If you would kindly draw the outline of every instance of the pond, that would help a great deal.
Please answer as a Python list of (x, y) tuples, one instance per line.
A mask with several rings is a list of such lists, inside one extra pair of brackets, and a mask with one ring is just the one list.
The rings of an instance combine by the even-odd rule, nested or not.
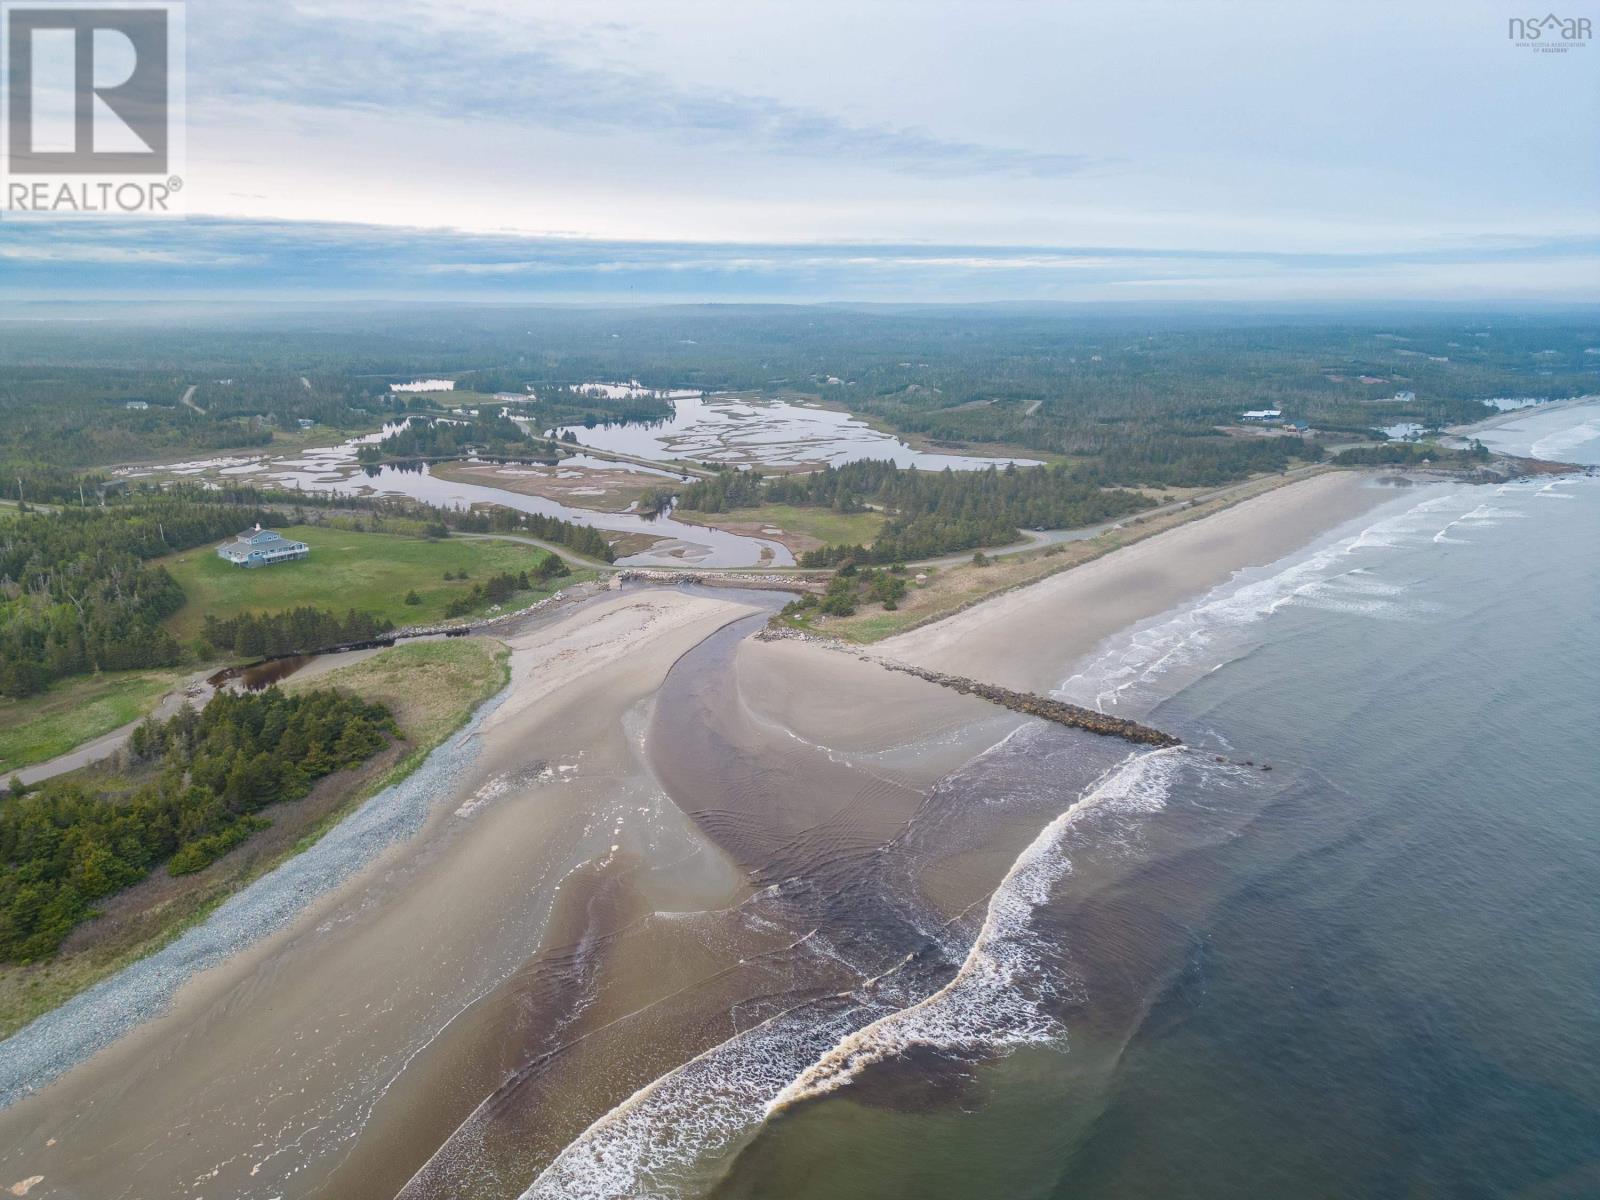
[(895, 436), (873, 428), (856, 415), (816, 405), (784, 401), (756, 401), (729, 396), (675, 395), (675, 416), (662, 422), (562, 427), (560, 435), (570, 432), (582, 444), (602, 450), (656, 460), (686, 458), (704, 462), (783, 469), (839, 464), (866, 459), (891, 460), (900, 466), (931, 470), (977, 470), (1004, 464), (1037, 465), (1033, 459), (997, 458), (919, 451)]

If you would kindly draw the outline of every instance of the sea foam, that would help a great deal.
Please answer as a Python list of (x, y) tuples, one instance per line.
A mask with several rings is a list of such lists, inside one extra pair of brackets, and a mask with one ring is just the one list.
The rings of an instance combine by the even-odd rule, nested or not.
[(1048, 1000), (1068, 998), (1075, 984), (1045, 965), (1052, 952), (1031, 930), (1031, 916), (1072, 867), (1063, 843), (1073, 823), (1091, 813), (1136, 815), (1161, 810), (1177, 765), (1196, 756), (1179, 747), (1134, 755), (1111, 769), (1041, 831), (1016, 859), (988, 901), (982, 926), (954, 978), (933, 993), (912, 1003), (881, 984), (895, 975), (904, 961), (849, 993), (798, 1006), (720, 1044), (642, 1088), (596, 1121), (558, 1155), (522, 1194), (522, 1200), (662, 1200), (682, 1193), (673, 1180), (709, 1158), (724, 1155), (754, 1134), (764, 1119), (793, 1104), (842, 1088), (873, 1064), (919, 1047), (948, 1052), (1001, 1053), (1020, 1044), (1063, 1039), (1064, 1030), (1045, 1008)]
[(1130, 814), (1156, 812), (1165, 806), (1173, 768), (1185, 751), (1177, 747), (1137, 755), (1111, 770), (1069, 808), (1048, 824), (1018, 857), (990, 898), (982, 928), (959, 971), (951, 981), (921, 1002), (880, 1019), (851, 1034), (790, 1083), (767, 1105), (768, 1114), (846, 1086), (871, 1065), (920, 1047), (946, 1052), (992, 1052), (1023, 1044), (1059, 1040), (1066, 1033), (1042, 1002), (1056, 998), (1071, 984), (1042, 969), (1043, 947), (1031, 927), (1032, 913), (1049, 899), (1053, 886), (1072, 869), (1062, 841), (1070, 826), (1093, 810), (1113, 810)]

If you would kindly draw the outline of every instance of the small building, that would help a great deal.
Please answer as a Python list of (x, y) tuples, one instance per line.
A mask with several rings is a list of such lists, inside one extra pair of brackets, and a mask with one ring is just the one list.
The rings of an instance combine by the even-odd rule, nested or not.
[(262, 529), (258, 523), (254, 528), (240, 533), (234, 541), (218, 546), (217, 553), (219, 557), (237, 566), (252, 568), (308, 558), (309, 546), (305, 543), (286, 539), (278, 532)]
[(297, 425), (302, 429), (310, 429), (316, 424), (315, 420), (308, 418), (297, 418)]
[(149, 405), (147, 401), (139, 400), (130, 400), (125, 403), (125, 408), (129, 410), (138, 411), (143, 411), (148, 409)]
[(1405, 404), (1414, 403), (1416, 399), (1416, 395), (1415, 391), (1404, 390), (1400, 391), (1396, 391), (1393, 397), (1393, 402), (1399, 404)]
[(1282, 410), (1278, 408), (1266, 408), (1268, 409), (1249, 410), (1241, 413), (1241, 419), (1247, 421), (1264, 422), (1279, 421), (1282, 416)]

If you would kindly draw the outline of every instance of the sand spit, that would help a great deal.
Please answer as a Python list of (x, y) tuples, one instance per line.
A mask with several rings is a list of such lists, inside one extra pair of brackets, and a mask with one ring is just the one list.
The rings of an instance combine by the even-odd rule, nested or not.
[[(748, 608), (736, 602), (655, 589), (607, 597), (513, 639), (513, 686), (408, 783), (403, 828), (373, 821), (383, 804), (368, 805), (309, 851), (248, 889), (173, 947), (103, 985), (0, 1046), (0, 1065), (17, 1076), (16, 1089), (93, 1055), (0, 1114), (0, 1177), (43, 1176), (64, 1195), (285, 1197), (322, 1194), (331, 1169), (366, 1135), (405, 1147), (405, 1113), (392, 1113), (394, 1129), (368, 1130), (374, 1107), (405, 1067), (463, 1011), (538, 951), (561, 881), (583, 865), (650, 845), (650, 803), (659, 799), (624, 725), (625, 713), (652, 694), (678, 656)], [(131, 1030), (119, 1038), (96, 1006), (125, 999), (132, 987)], [(340, 1191), (340, 1196), (391, 1196), (417, 1164), (401, 1161), (391, 1187)], [(244, 930), (238, 916), (261, 905), (278, 919)], [(201, 937), (216, 949), (198, 957), (189, 948)], [(87, 1031), (63, 1042), (63, 1027)], [(417, 1162), (429, 1148), (412, 1144)]]
[(1394, 497), (1394, 491), (1375, 485), (1368, 475), (1338, 472), (1315, 476), (1251, 499), (1209, 517), (1173, 529), (1017, 591), (1005, 593), (940, 621), (885, 640), (874, 647), (875, 654), (927, 669), (971, 677), (1021, 691), (1048, 692), (1060, 684), (1067, 665), (1086, 654), (1107, 637), (1136, 622), (1153, 617), (1221, 583), (1241, 569), (1271, 562), (1300, 548), (1321, 533)]
[[(805, 643), (754, 643), (751, 598), (642, 587), (604, 596), (522, 634), (501, 635), (513, 649), (511, 687), (420, 774), (402, 825), (328, 875), (274, 872), (236, 900), (277, 905), (275, 922), (222, 944), (215, 957), (152, 963), (164, 989), (133, 1015), (131, 1032), (77, 1041), (48, 1060), (67, 1072), (0, 1113), (0, 1180), (41, 1176), (60, 1194), (388, 1200), (413, 1179), (413, 1195), (516, 1196), (592, 1123), (700, 1055), (806, 1001), (843, 996), (886, 970), (907, 992), (893, 1006), (914, 1006), (949, 981), (938, 960), (967, 946), (944, 947), (945, 923), (982, 908), (1020, 852), (1061, 810), (994, 832), (986, 806), (929, 803), (938, 780), (1029, 721), (978, 699)], [(1242, 568), (1280, 559), (1322, 532), (1394, 496), (1361, 476), (1337, 473), (1294, 484), (881, 644), (873, 652), (918, 668), (1045, 694), (1108, 635), (1208, 590)], [(358, 814), (290, 867), (314, 868), (363, 828)], [(41, 1068), (19, 1056), (31, 1029), (0, 1045), (0, 1067), (28, 1077)], [(929, 987), (899, 961), (930, 944)], [(233, 902), (195, 933), (227, 934)], [(853, 1029), (885, 1015), (861, 1010), (838, 1018)], [(844, 1028), (825, 1032), (821, 1053), (838, 1043)], [(693, 650), (696, 671), (671, 670)], [(854, 919), (876, 904), (871, 927)]]

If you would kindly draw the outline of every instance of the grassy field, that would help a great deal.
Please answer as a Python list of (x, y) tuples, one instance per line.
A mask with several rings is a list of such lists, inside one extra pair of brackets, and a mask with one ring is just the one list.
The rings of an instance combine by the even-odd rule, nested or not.
[(153, 670), (106, 673), (61, 681), (42, 694), (21, 699), (0, 699), (0, 778), (21, 767), (44, 761), (139, 718), (185, 678), (185, 672)]
[[(548, 552), (511, 541), (454, 539), (433, 540), (392, 534), (353, 532), (317, 526), (295, 526), (278, 530), (287, 538), (304, 541), (312, 548), (309, 559), (253, 569), (238, 568), (217, 557), (212, 546), (202, 547), (160, 560), (183, 587), (188, 602), (168, 623), (174, 635), (184, 642), (199, 634), (205, 614), (226, 618), (245, 611), (272, 612), (303, 606), (372, 612), (404, 625), (441, 619), (450, 601), (469, 592), (474, 583), (503, 572), (533, 572)], [(569, 577), (542, 591), (521, 594), (516, 602), (527, 603), (573, 580)], [(406, 606), (404, 597), (414, 589), (423, 603)], [(445, 581), (443, 573), (459, 574), (464, 569), (470, 579)]]
[(733, 509), (722, 513), (709, 513), (675, 510), (674, 517), (687, 523), (706, 525), (748, 533), (771, 527), (825, 544), (867, 545), (874, 540), (883, 524), (883, 516), (876, 512), (844, 514), (825, 508), (771, 504), (758, 507)]
[(404, 778), (508, 681), (508, 651), (497, 641), (476, 637), (401, 645), (319, 677), (285, 681), (285, 689), (343, 688), (390, 706), (405, 739), (358, 771), (341, 772), (322, 781), (309, 797), (263, 811), (274, 824), (199, 873), (173, 878), (160, 867), (142, 882), (101, 904), (103, 915), (76, 930), (57, 957), (42, 963), (0, 966), (0, 1037), (8, 1036), (24, 1024), (131, 963), (154, 952), (209, 915), (224, 900), (289, 857), (309, 847), (365, 799)]

